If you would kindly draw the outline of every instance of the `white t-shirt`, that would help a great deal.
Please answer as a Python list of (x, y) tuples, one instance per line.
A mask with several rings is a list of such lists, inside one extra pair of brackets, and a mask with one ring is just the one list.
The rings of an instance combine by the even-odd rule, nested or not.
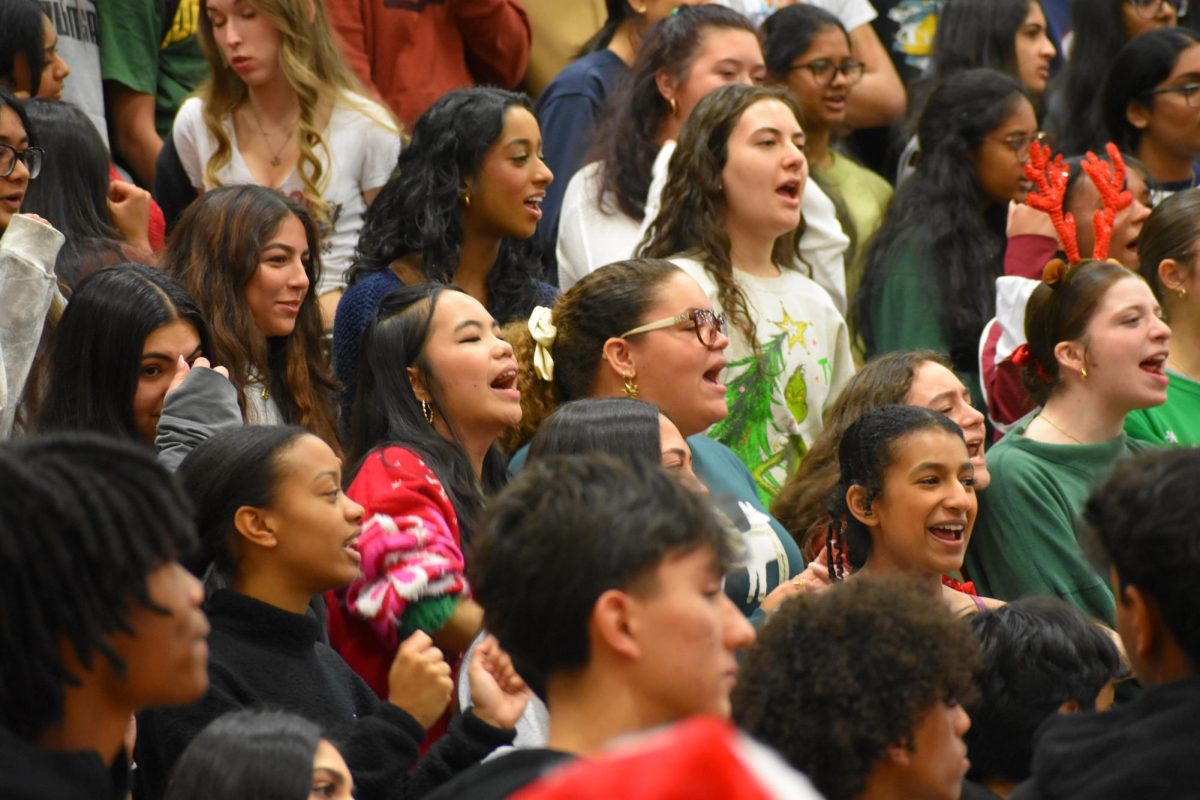
[(617, 208), (614, 200), (600, 204), (601, 171), (604, 162), (594, 162), (581, 168), (571, 177), (564, 195), (560, 213), (558, 238), (556, 248), (560, 289), (564, 292), (589, 273), (611, 263), (631, 258), (641, 239), (642, 221), (632, 219)]
[(92, 121), (107, 146), (108, 140), (102, 84), (96, 3), (92, 0), (41, 0), (42, 9), (54, 24), (58, 37), (58, 52), (71, 71), (64, 84), (62, 98), (83, 110)]
[[(749, 312), (755, 324), (761, 362), (756, 361), (751, 343), (737, 325), (728, 325), (730, 344), (724, 354), (728, 362), (720, 377), (727, 388), (728, 417), (711, 427), (706, 434), (731, 448), (753, 474), (763, 504), (769, 504), (822, 429), (825, 413), (855, 372), (847, 325), (826, 291), (797, 270), (785, 268), (777, 278), (755, 277), (734, 267), (734, 278), (745, 296)], [(692, 258), (678, 256), (670, 259), (698, 282), (717, 311), (724, 311), (718, 298), (716, 283), (701, 263)]]
[(868, 0), (715, 0), (720, 4), (741, 12), (751, 19), (756, 25), (760, 25), (768, 16), (784, 7), (802, 2), (818, 7), (836, 16), (848, 31), (873, 21), (877, 16), (876, 10)]
[[(344, 287), (346, 273), (351, 265), (367, 207), (362, 192), (383, 187), (397, 163), (401, 145), (398, 130), (383, 126), (380, 121), (389, 119), (388, 112), (371, 100), (352, 93), (335, 104), (327, 129), (322, 134), (326, 181), (323, 197), (331, 205), (332, 231), (323, 231), (321, 260), (323, 273), (316, 291), (320, 294)], [(181, 163), (193, 186), (200, 191), (208, 187), (204, 183), (205, 165), (217, 148), (204, 123), (201, 100), (193, 96), (184, 102), (175, 119), (172, 134)], [(231, 159), (217, 175), (223, 185), (256, 183), (239, 150), (231, 119), (227, 117), (223, 124), (232, 146)], [(273, 188), (299, 202), (304, 202), (302, 178), (297, 168), (279, 185)], [(363, 107), (370, 108), (372, 117), (362, 111)]]

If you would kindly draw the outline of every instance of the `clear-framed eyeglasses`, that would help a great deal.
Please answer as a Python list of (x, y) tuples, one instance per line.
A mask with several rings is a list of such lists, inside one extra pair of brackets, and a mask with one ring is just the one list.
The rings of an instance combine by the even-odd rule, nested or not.
[(865, 63), (854, 59), (846, 59), (838, 63), (828, 59), (818, 59), (808, 63), (790, 66), (789, 70), (806, 69), (812, 74), (815, 81), (822, 84), (832, 83), (837, 73), (843, 75), (849, 84), (857, 84), (863, 77), (865, 69)]
[(639, 326), (622, 334), (619, 338), (627, 338), (634, 335), (667, 328), (687, 322), (691, 322), (698, 339), (707, 349), (715, 349), (720, 337), (726, 330), (726, 314), (715, 314), (712, 310), (693, 308), (676, 315)]

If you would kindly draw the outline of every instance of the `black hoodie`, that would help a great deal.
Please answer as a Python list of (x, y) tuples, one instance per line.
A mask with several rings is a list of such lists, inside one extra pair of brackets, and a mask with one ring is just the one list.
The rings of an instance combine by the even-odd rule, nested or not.
[(1148, 689), (1134, 702), (1107, 712), (1054, 715), (1037, 731), (1032, 776), (1011, 795), (1010, 800), (1063, 800), (1079, 798), (1090, 800), (1175, 800), (1200, 799), (1200, 676)]

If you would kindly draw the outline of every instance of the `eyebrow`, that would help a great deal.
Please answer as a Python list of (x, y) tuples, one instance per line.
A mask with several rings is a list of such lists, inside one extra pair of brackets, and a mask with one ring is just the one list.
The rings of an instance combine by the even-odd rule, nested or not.
[(673, 448), (663, 451), (662, 455), (678, 455), (681, 459), (686, 460), (688, 453), (684, 449), (680, 448)]
[(534, 144), (532, 140), (524, 138), (511, 140), (505, 144), (505, 148), (513, 148), (511, 147), (521, 146), (529, 148), (534, 148)]
[(341, 773), (331, 768), (325, 767), (318, 767), (314, 768), (314, 774), (319, 773), (335, 782), (339, 786), (345, 783), (346, 779)]
[(337, 482), (338, 478), (336, 471), (329, 470), (327, 471), (323, 471), (317, 474), (313, 479), (312, 483), (316, 483), (323, 478), (328, 477)]
[(944, 401), (951, 401), (956, 398), (958, 393), (954, 390), (948, 390), (934, 396), (929, 402), (929, 405), (934, 405)]
[[(174, 356), (160, 352), (154, 351), (142, 355), (142, 360), (153, 359), (168, 361), (175, 361)], [(203, 348), (199, 344), (185, 360), (199, 356)]]
[(457, 333), (468, 327), (476, 327), (482, 329), (486, 327), (481, 321), (475, 320), (466, 320), (455, 326), (453, 333)]

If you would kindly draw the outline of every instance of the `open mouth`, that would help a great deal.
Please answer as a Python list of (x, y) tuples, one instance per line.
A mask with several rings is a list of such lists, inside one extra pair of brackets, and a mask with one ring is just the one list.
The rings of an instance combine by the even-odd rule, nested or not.
[(536, 218), (540, 219), (542, 216), (542, 211), (540, 205), (544, 198), (544, 194), (540, 194), (524, 199), (523, 204)]
[(959, 544), (963, 542), (965, 531), (965, 523), (944, 523), (928, 527), (929, 533), (937, 540), (950, 544)]
[(797, 179), (786, 181), (776, 189), (776, 194), (784, 198), (793, 203), (799, 202), (801, 187), (801, 182)]
[(1139, 367), (1144, 371), (1157, 376), (1165, 376), (1164, 369), (1165, 362), (1167, 358), (1167, 354), (1158, 354), (1140, 362)]
[(361, 563), (362, 554), (358, 549), (358, 539), (362, 530), (356, 530), (354, 534), (345, 541), (343, 545), (343, 550), (352, 557), (356, 563)]
[(1127, 242), (1125, 248), (1130, 252), (1136, 254), (1138, 250), (1138, 238), (1136, 237)]
[(516, 368), (510, 368), (503, 371), (491, 382), (490, 387), (495, 390), (504, 391), (517, 392), (517, 382), (518, 374)]
[(976, 439), (967, 442), (968, 455), (970, 459), (975, 459), (981, 457), (983, 453), (983, 439)]
[(3, 197), (2, 199), (4, 203), (14, 208), (19, 209), (23, 201), (24, 193), (22, 192), (15, 192), (11, 194)]
[(722, 371), (726, 363), (722, 361), (703, 373), (702, 378), (704, 382), (710, 384), (724, 392), (725, 386), (721, 383), (720, 376)]

